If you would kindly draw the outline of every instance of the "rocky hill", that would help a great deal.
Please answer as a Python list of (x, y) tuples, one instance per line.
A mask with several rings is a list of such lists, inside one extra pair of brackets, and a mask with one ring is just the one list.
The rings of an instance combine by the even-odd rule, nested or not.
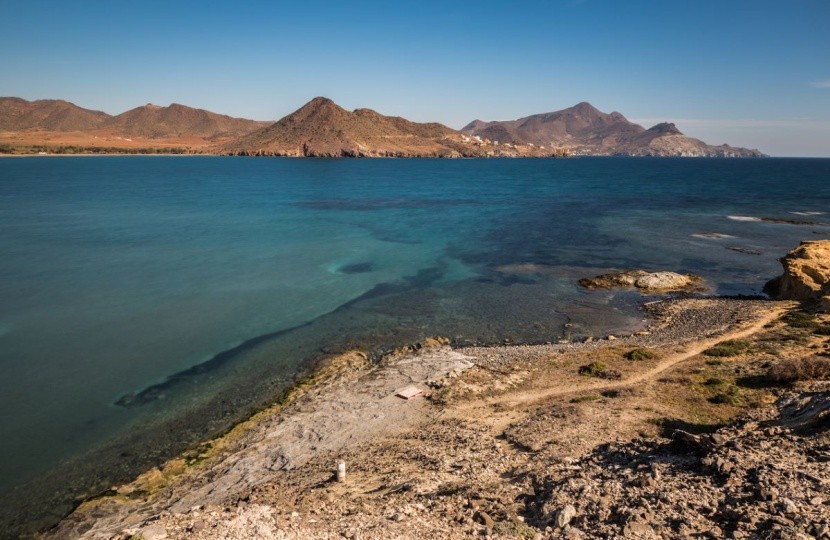
[(114, 116), (82, 108), (63, 100), (26, 101), (20, 98), (0, 97), (0, 152), (35, 153), (42, 151), (65, 153), (85, 152), (164, 151), (256, 155), (344, 157), (539, 157), (568, 155), (572, 153), (594, 155), (746, 157), (763, 155), (756, 150), (710, 145), (682, 134), (673, 124), (663, 123), (647, 129), (631, 122), (618, 112), (607, 114), (584, 102), (565, 110), (501, 122), (473, 121), (460, 132), (438, 123), (415, 123), (400, 117), (386, 116), (365, 107), (349, 112), (325, 97), (315, 98), (299, 109), (274, 123), (235, 118), (175, 103), (168, 106), (144, 105)]
[(29, 101), (15, 97), (0, 97), (0, 131), (13, 131), (39, 129), (53, 131), (84, 131), (98, 128), (111, 117), (104, 112), (85, 109), (64, 100), (45, 100)]
[(480, 147), (465, 143), (464, 139), (470, 140), (458, 132), (438, 123), (415, 123), (399, 117), (386, 116), (365, 108), (347, 111), (328, 98), (317, 97), (277, 122), (228, 145), (225, 149), (228, 153), (243, 155), (271, 155), (327, 157), (389, 156), (404, 157), (454, 157), (484, 155)]
[(123, 136), (134, 137), (142, 137), (154, 139), (176, 137), (201, 137), (208, 140), (239, 137), (261, 128), (263, 124), (256, 121), (231, 117), (174, 103), (166, 107), (150, 104), (138, 107), (108, 119), (101, 127)]
[(486, 122), (476, 119), (461, 130), (466, 134), (501, 143), (544, 145), (569, 148), (575, 153), (593, 155), (672, 156), (719, 157), (758, 157), (763, 155), (758, 151), (732, 147), (727, 145), (712, 146), (683, 134), (672, 123), (660, 123), (648, 129), (627, 120), (620, 112), (603, 113), (587, 102), (582, 102), (572, 107), (554, 112), (538, 114), (510, 121), (498, 121)]

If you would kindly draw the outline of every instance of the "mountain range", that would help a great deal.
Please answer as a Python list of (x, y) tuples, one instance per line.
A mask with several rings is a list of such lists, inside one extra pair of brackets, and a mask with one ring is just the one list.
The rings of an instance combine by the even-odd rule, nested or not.
[(459, 131), (437, 123), (415, 123), (400, 117), (386, 116), (365, 107), (349, 112), (325, 97), (316, 97), (296, 111), (275, 122), (265, 122), (236, 118), (178, 104), (163, 106), (148, 104), (114, 116), (100, 111), (85, 109), (64, 100), (27, 101), (19, 97), (0, 98), (0, 151), (16, 153), (49, 152), (131, 152), (157, 149), (188, 153), (325, 157), (492, 157), (589, 155), (754, 157), (763, 155), (759, 151), (727, 146), (712, 146), (684, 135), (672, 124), (665, 123), (646, 129), (629, 121), (619, 112), (604, 113), (584, 102), (564, 110), (534, 115), (516, 120), (487, 122), (475, 120)]
[(560, 111), (533, 115), (515, 120), (486, 122), (475, 120), (460, 130), (467, 134), (503, 143), (545, 145), (570, 148), (573, 153), (595, 155), (669, 156), (722, 157), (757, 157), (762, 155), (759, 151), (733, 147), (727, 145), (713, 146), (682, 134), (673, 123), (660, 123), (648, 129), (631, 122), (618, 112), (602, 113), (586, 101)]

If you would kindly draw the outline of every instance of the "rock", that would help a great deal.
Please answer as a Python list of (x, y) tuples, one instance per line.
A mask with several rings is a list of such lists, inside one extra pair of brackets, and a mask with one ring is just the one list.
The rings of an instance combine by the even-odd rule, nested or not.
[(572, 519), (576, 516), (576, 508), (572, 505), (568, 504), (558, 511), (557, 512), (554, 519), (555, 525), (559, 528), (563, 528), (569, 524)]
[(140, 531), (139, 536), (144, 540), (164, 540), (168, 538), (167, 532), (165, 528), (159, 525), (152, 525), (154, 526), (145, 527)]
[(662, 271), (658, 272), (648, 272), (641, 270), (632, 270), (620, 272), (605, 274), (592, 278), (584, 278), (579, 280), (579, 284), (589, 289), (623, 287), (633, 287), (645, 291), (653, 291), (663, 292), (681, 290), (697, 290), (701, 289), (702, 278), (689, 274), (680, 274), (673, 272)]
[(804, 301), (813, 300), (818, 300), (825, 296), (830, 295), (830, 240), (804, 241), (797, 247), (780, 260), (784, 269), (783, 275), (768, 282), (764, 288), (765, 292), (778, 299), (784, 299)]
[(785, 514), (798, 514), (798, 507), (791, 499), (787, 498), (781, 498), (779, 502), (779, 506)]
[(493, 519), (490, 515), (483, 511), (478, 510), (480, 511), (476, 511), (473, 517), (474, 521), (483, 525), (489, 529), (493, 527), (495, 523)]
[(638, 521), (632, 521), (627, 523), (623, 531), (624, 538), (637, 539), (654, 539), (658, 538), (652, 527), (645, 523)]

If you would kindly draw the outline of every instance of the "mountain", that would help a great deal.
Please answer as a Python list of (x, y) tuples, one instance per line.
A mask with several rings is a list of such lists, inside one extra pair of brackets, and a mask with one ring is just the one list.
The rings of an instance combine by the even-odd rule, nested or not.
[(573, 153), (596, 155), (668, 156), (732, 157), (757, 157), (762, 155), (759, 151), (727, 146), (711, 146), (697, 139), (685, 136), (672, 123), (660, 123), (648, 129), (627, 120), (620, 112), (603, 113), (587, 102), (559, 111), (533, 115), (515, 120), (486, 122), (476, 119), (461, 130), (466, 134), (501, 143), (545, 145), (570, 148)]
[(648, 129), (629, 121), (619, 112), (603, 113), (585, 101), (562, 111), (527, 116), (518, 120), (489, 122), (474, 120), (460, 132), (438, 123), (415, 123), (400, 117), (386, 116), (365, 107), (348, 112), (328, 98), (318, 97), (275, 123), (246, 120), (174, 103), (166, 107), (149, 104), (112, 116), (104, 112), (85, 109), (64, 100), (29, 101), (14, 97), (0, 97), (0, 153), (74, 152), (187, 152), (247, 155), (318, 156), (476, 157), (559, 156), (573, 154), (655, 156), (707, 156), (730, 157), (761, 156), (760, 152), (726, 145), (714, 146), (684, 135), (671, 123), (662, 123)]
[(270, 155), (327, 157), (358, 156), (443, 157), (469, 155), (483, 155), (476, 147), (463, 143), (463, 134), (437, 123), (415, 123), (399, 117), (386, 116), (365, 108), (347, 111), (328, 98), (316, 97), (299, 109), (267, 127), (241, 138), (224, 148), (227, 152), (244, 155)]
[(236, 118), (178, 104), (165, 107), (150, 104), (113, 116), (103, 112), (84, 109), (64, 100), (49, 100), (29, 101), (14, 97), (1, 97), (0, 102), (0, 153), (32, 153), (45, 151), (59, 153), (149, 153), (162, 152), (185, 153), (190, 152), (213, 153), (215, 147), (260, 129), (268, 123)]
[(236, 138), (261, 128), (263, 124), (256, 121), (231, 117), (174, 103), (166, 107), (149, 104), (132, 109), (109, 119), (102, 124), (103, 128), (123, 136), (153, 139), (188, 137), (195, 137), (211, 140), (222, 138)]
[(74, 131), (84, 131), (98, 128), (111, 117), (104, 112), (85, 109), (64, 100), (45, 100), (29, 101), (15, 97), (0, 97), (0, 131), (16, 131), (36, 129), (61, 132)]

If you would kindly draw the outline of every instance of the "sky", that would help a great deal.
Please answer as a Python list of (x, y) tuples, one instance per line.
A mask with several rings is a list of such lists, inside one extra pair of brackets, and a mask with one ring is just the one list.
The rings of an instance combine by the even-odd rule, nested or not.
[(62, 98), (84, 107), (117, 114), (140, 105), (180, 103), (238, 117), (273, 121), (295, 110), (315, 96), (327, 96), (349, 110), (363, 106), (416, 121), (437, 121), (458, 129), (474, 119), (505, 120), (562, 109), (586, 100), (604, 112), (618, 111), (646, 127), (664, 121), (675, 122), (681, 131), (709, 143), (753, 147), (775, 156), (830, 156), (830, 0), (526, 0), (521, 2), (478, 0), (318, 1), (86, 1), (0, 0), (0, 95), (29, 99)]

